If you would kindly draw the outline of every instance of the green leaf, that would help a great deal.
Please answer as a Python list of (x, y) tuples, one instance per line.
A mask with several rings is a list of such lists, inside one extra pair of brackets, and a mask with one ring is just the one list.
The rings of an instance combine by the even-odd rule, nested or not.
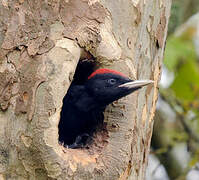
[(175, 94), (177, 98), (188, 103), (195, 100), (196, 99), (195, 95), (194, 88), (199, 88), (199, 68), (196, 61), (188, 60), (187, 58), (187, 62), (183, 64), (179, 67), (179, 71), (176, 74), (175, 80), (174, 81), (171, 86), (171, 87)]
[(194, 60), (196, 59), (196, 55), (194, 46), (191, 40), (189, 40), (183, 37), (178, 37), (170, 36), (167, 41), (165, 52), (164, 64), (165, 64), (167, 68), (171, 71), (173, 71), (181, 60), (191, 59)]

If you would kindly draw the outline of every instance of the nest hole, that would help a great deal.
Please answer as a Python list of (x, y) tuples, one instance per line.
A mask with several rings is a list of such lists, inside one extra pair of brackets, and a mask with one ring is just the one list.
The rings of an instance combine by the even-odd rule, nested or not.
[[(71, 114), (71, 120), (70, 117), (64, 117), (65, 112), (67, 113), (68, 109), (66, 107), (72, 108), (71, 107), (66, 105), (68, 102), (64, 100), (69, 92), (70, 91), (70, 87), (75, 85), (80, 86), (84, 85), (84, 84), (87, 80), (90, 74), (96, 70), (99, 66), (99, 65), (96, 60), (92, 57), (91, 59), (80, 59), (78, 63), (76, 68), (75, 73), (71, 82), (71, 84), (68, 91), (63, 100), (63, 104), (61, 112), (60, 120), (58, 128), (59, 128), (59, 143), (61, 143), (65, 147), (73, 149), (81, 149), (86, 150), (93, 154), (95, 152), (101, 151), (104, 146), (108, 143), (107, 138), (108, 140), (108, 132), (106, 127), (106, 123), (104, 121), (104, 116), (99, 118), (103, 118), (103, 119), (100, 121), (104, 123), (100, 123), (91, 130), (89, 129), (86, 134), (80, 134), (74, 138), (67, 138), (71, 140), (65, 140), (65, 135), (70, 136), (69, 132), (64, 131), (62, 125), (67, 126), (67, 124), (63, 124), (64, 120), (68, 122), (73, 120)], [(74, 147), (74, 143), (77, 143), (78, 139), (82, 141), (79, 146)], [(70, 129), (71, 136), (73, 136), (73, 129)], [(68, 118), (67, 120), (64, 118)], [(88, 134), (89, 136), (86, 135)]]

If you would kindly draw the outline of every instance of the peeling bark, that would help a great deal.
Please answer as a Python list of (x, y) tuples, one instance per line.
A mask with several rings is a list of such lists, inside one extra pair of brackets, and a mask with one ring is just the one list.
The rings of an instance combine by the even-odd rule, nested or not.
[[(78, 0), (54, 1), (50, 0), (44, 1), (37, 0), (27, 1), (21, 0), (17, 1), (1, 0), (0, 5), (0, 134), (0, 179), (52, 179), (121, 179), (142, 180), (145, 176), (145, 172), (150, 146), (154, 115), (158, 92), (157, 88), (160, 75), (171, 3), (170, 0), (160, 1), (128, 0), (124, 2), (117, 0)], [(117, 69), (133, 79), (150, 79), (155, 81), (154, 86), (149, 86), (112, 104), (106, 109), (105, 116), (106, 131), (95, 135), (96, 144), (92, 145), (89, 149), (67, 149), (58, 143), (58, 126), (60, 113), (62, 105), (62, 100), (67, 91), (79, 60), (87, 56), (86, 51), (90, 53), (101, 67)]]

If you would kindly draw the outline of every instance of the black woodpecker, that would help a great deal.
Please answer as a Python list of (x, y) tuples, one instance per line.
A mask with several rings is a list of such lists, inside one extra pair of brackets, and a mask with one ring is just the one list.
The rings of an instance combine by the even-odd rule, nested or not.
[(71, 86), (69, 87), (68, 91), (63, 100), (63, 105), (60, 117), (60, 121), (58, 126), (59, 130), (59, 142), (70, 148), (79, 148), (84, 146), (89, 138), (100, 124), (102, 124), (104, 119), (103, 113), (107, 105), (147, 85), (154, 82), (150, 80), (132, 80), (127, 77), (121, 73), (113, 70), (107, 69), (98, 69), (90, 75), (85, 83), (81, 85), (78, 85), (72, 82)]

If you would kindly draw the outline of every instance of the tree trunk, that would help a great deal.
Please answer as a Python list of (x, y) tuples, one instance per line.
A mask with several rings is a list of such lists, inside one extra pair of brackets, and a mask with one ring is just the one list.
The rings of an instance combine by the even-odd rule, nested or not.
[[(0, 179), (19, 180), (28, 179), (33, 180), (56, 179), (60, 180), (65, 179), (101, 179), (105, 180), (144, 179), (149, 151), (153, 124), (153, 120), (158, 92), (157, 87), (160, 76), (171, 2), (167, 0), (163, 1), (146, 0), (128, 0), (124, 1), (116, 0), (27, 0), (13, 1), (9, 0), (0, 0), (0, 7), (0, 139)], [(121, 71), (133, 79), (150, 79), (155, 81), (154, 86), (149, 86), (110, 105), (105, 112), (105, 130), (95, 137), (95, 143), (88, 149), (67, 149), (58, 143), (58, 126), (60, 113), (62, 105), (62, 100), (67, 91), (79, 60), (93, 57), (100, 67), (112, 68)]]

